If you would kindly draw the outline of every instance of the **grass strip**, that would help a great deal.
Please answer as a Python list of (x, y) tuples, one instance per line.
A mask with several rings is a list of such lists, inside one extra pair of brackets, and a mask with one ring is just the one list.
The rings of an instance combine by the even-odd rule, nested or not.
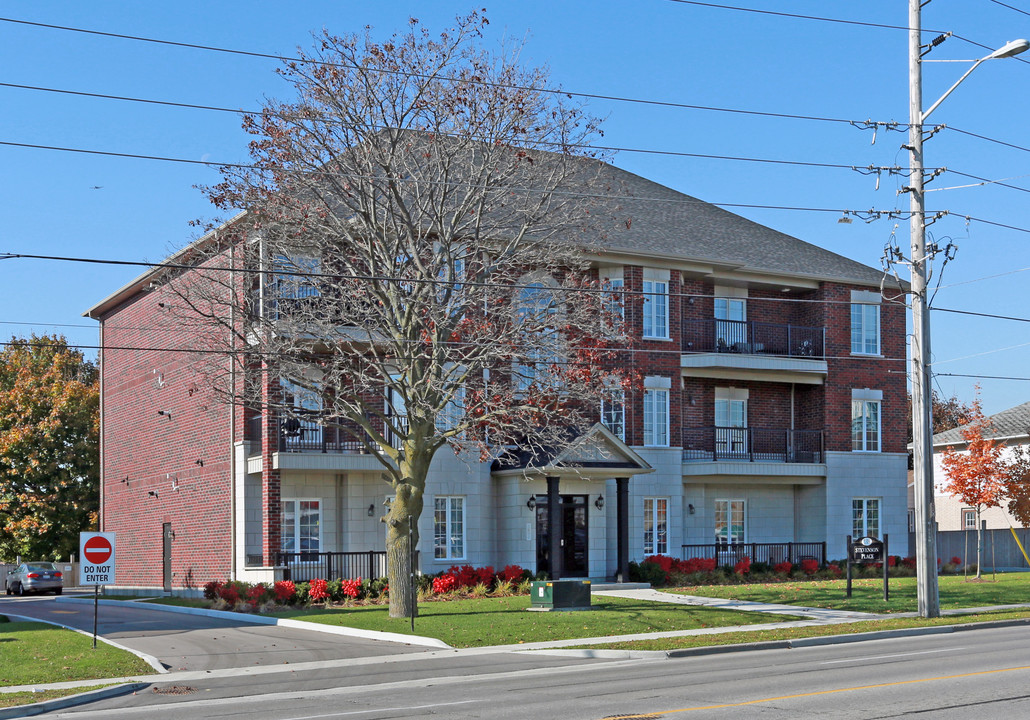
[(38, 622), (0, 622), (0, 686), (32, 685), (90, 679), (98, 679), (153, 674), (153, 668), (135, 655), (98, 641), (96, 649), (92, 649), (92, 638), (73, 631)]
[(581, 649), (604, 649), (650, 651), (665, 651), (712, 646), (744, 644), (772, 641), (794, 640), (808, 638), (914, 628), (947, 626), (981, 622), (1030, 618), (1030, 610), (1015, 610), (942, 617), (933, 619), (917, 618), (896, 618), (841, 624), (722, 633), (710, 635), (690, 636), (575, 646)]
[[(501, 598), (469, 599), (420, 603), (414, 634), (437, 638), (454, 647), (464, 648), (640, 633), (662, 632), (783, 621), (785, 617), (762, 613), (729, 611), (618, 598), (593, 597), (592, 610), (571, 612), (527, 612), (530, 602), (528, 595)], [(411, 634), (409, 619), (389, 619), (387, 606), (350, 607), (278, 612), (274, 616), (376, 631)]]
[[(889, 580), (890, 600), (884, 603), (882, 592), (882, 579), (863, 578), (854, 580), (852, 598), (845, 598), (846, 581), (842, 580), (824, 580), (820, 581), (790, 580), (782, 582), (735, 585), (708, 585), (663, 589), (664, 592), (739, 600), (875, 613), (913, 612), (917, 610), (916, 579), (911, 577), (900, 577)], [(961, 576), (942, 576), (938, 579), (941, 609), (952, 609), (1024, 603), (1030, 601), (1030, 573), (998, 573), (995, 579), (988, 575), (980, 582), (969, 581)]]
[(43, 702), (61, 698), (114, 685), (119, 683), (110, 683), (112, 684), (60, 689), (49, 689), (33, 692), (0, 693), (0, 709)]

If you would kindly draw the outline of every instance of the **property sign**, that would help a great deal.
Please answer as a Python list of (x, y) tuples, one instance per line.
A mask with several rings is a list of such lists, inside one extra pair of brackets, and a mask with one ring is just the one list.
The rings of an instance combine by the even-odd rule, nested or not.
[(850, 545), (851, 562), (861, 563), (882, 562), (884, 559), (884, 543), (876, 538), (866, 536), (855, 540)]
[(80, 562), (79, 585), (100, 585), (113, 584), (115, 579), (115, 533), (80, 532)]

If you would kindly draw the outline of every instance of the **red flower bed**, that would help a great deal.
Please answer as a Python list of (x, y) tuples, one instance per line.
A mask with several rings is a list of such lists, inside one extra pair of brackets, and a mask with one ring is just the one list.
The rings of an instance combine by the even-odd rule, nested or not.
[(735, 564), (734, 569), (734, 573), (741, 575), (747, 574), (750, 570), (751, 562), (749, 557), (745, 556), (740, 561)]
[(780, 574), (787, 576), (791, 573), (793, 569), (793, 564), (789, 561), (784, 561), (773, 565), (773, 571)]
[(282, 604), (288, 604), (295, 598), (296, 592), (296, 585), (291, 581), (286, 580), (274, 582), (273, 591), (276, 601)]
[(803, 572), (807, 575), (814, 575), (819, 569), (819, 562), (813, 558), (806, 558), (801, 561), (800, 566)]
[(324, 579), (315, 579), (311, 581), (309, 588), (309, 596), (313, 601), (325, 600), (329, 598), (328, 585), (327, 581)]

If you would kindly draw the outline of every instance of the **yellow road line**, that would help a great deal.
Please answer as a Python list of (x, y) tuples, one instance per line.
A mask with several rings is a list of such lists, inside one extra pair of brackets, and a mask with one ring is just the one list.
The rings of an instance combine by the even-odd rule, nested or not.
[(671, 710), (660, 710), (647, 713), (629, 715), (609, 716), (604, 720), (627, 720), (653, 718), (657, 716), (703, 710), (708, 710), (741, 707), (776, 701), (864, 690), (884, 688), (904, 685), (957, 679), (1024, 670), (1030, 670), (1030, 666), (1016, 667), (919, 679), (844, 688), (772, 697), (743, 702), (675, 709)]

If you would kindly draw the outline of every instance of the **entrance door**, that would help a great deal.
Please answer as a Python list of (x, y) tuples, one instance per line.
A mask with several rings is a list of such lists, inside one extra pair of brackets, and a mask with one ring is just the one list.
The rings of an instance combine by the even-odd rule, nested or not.
[[(560, 495), (561, 519), (562, 577), (587, 577), (589, 568), (588, 547), (588, 518), (587, 507), (588, 495)], [(549, 550), (548, 504), (546, 495), (537, 495), (536, 500), (536, 524), (537, 572), (551, 573)]]
[(172, 592), (172, 573), (171, 566), (172, 544), (172, 535), (171, 523), (164, 523), (162, 527), (163, 529), (162, 551), (163, 569), (163, 588), (165, 592)]

